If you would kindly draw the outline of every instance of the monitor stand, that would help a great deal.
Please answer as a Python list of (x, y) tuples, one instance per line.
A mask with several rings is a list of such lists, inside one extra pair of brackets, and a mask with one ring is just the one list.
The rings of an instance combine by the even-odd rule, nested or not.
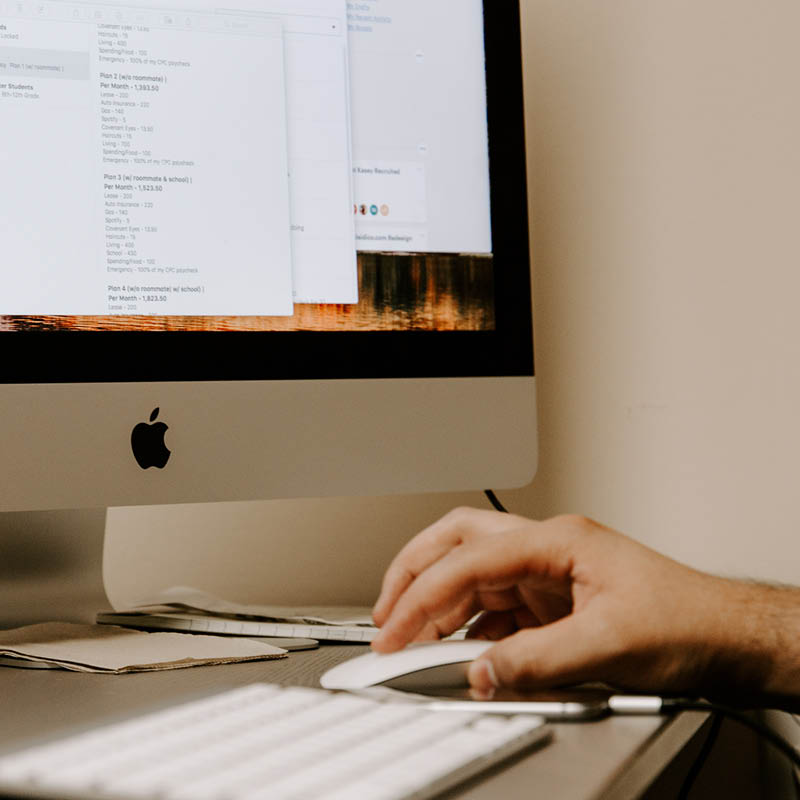
[(102, 578), (102, 555), (106, 513), (104, 509), (0, 513), (0, 628), (13, 628), (48, 621), (90, 622), (98, 608), (107, 605)]
[(373, 498), (345, 498), (111, 508), (107, 510), (103, 556), (103, 579), (109, 604), (117, 611), (146, 600), (149, 594), (175, 585), (192, 586), (226, 599), (244, 603), (271, 603), (285, 605), (371, 605), (377, 597), (384, 571), (400, 548), (415, 534), (457, 505), (488, 506), (479, 492)]
[(373, 604), (385, 569), (404, 543), (420, 530), (457, 505), (489, 507), (479, 492), (453, 494), (282, 501), (0, 513), (0, 627), (9, 628), (55, 620), (90, 623), (99, 609), (124, 608), (150, 592), (181, 584), (189, 584), (234, 601), (288, 604)]

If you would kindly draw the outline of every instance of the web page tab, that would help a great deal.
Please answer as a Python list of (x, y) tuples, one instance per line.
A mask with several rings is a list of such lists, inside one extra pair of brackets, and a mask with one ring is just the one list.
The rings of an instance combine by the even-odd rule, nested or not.
[(349, 46), (346, 0), (169, 0), (172, 6), (185, 9), (196, 8), (240, 20), (247, 18), (279, 21), (283, 26), (286, 51), (286, 90), (291, 209), (294, 301), (298, 303), (351, 304), (358, 302), (358, 278), (352, 188)]
[(352, 96), (355, 214), (358, 250), (369, 251), (488, 254), (492, 253), (483, 3), (477, 0), (361, 0), (349, 3), (350, 56), (352, 67)]
[(283, 31), (280, 21), (115, 5), (54, 2), (16, 3), (0, 15), (0, 127), (4, 141), (0, 158), (0, 231), (4, 243), (2, 313), (45, 315), (291, 315), (293, 311)]

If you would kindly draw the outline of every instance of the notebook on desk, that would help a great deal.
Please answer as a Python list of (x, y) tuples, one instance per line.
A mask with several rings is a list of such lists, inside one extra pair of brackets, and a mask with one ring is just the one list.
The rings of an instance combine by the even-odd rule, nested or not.
[(97, 623), (119, 625), (146, 630), (162, 630), (234, 636), (304, 638), (320, 640), (369, 643), (378, 635), (368, 607), (291, 607), (268, 605), (241, 604), (222, 599), (192, 587), (178, 586), (162, 590), (138, 602), (131, 609), (99, 612), (96, 617)]
[(201, 612), (180, 611), (164, 608), (157, 611), (133, 610), (125, 612), (100, 612), (95, 616), (98, 623), (122, 626), (152, 631), (173, 631), (249, 637), (276, 637), (313, 639), (325, 641), (356, 642), (369, 643), (377, 636), (378, 631), (376, 627), (315, 624), (284, 621), (245, 619)]

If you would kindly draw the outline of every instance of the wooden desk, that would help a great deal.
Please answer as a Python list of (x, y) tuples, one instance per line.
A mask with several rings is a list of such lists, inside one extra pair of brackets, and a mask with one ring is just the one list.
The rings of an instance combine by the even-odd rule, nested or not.
[[(284, 660), (119, 676), (90, 675), (60, 671), (0, 668), (0, 753), (68, 732), (119, 719), (176, 702), (258, 681), (317, 687), (319, 676), (329, 667), (363, 651), (363, 646), (327, 646), (316, 651), (296, 652)], [(608, 800), (630, 800), (639, 797), (697, 733), (707, 717), (703, 714), (682, 714), (674, 718), (646, 717), (612, 717), (597, 722), (556, 724), (554, 740), (548, 746), (468, 784), (449, 796), (472, 800), (542, 798), (565, 800), (588, 800), (601, 797)]]

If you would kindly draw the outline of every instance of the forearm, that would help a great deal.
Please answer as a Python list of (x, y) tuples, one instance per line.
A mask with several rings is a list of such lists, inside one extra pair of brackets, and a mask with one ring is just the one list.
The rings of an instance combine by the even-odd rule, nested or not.
[(712, 644), (714, 651), (708, 689), (725, 694), (734, 693), (763, 702), (772, 700), (782, 705), (800, 706), (800, 589), (736, 581), (722, 581), (715, 609), (719, 624)]

